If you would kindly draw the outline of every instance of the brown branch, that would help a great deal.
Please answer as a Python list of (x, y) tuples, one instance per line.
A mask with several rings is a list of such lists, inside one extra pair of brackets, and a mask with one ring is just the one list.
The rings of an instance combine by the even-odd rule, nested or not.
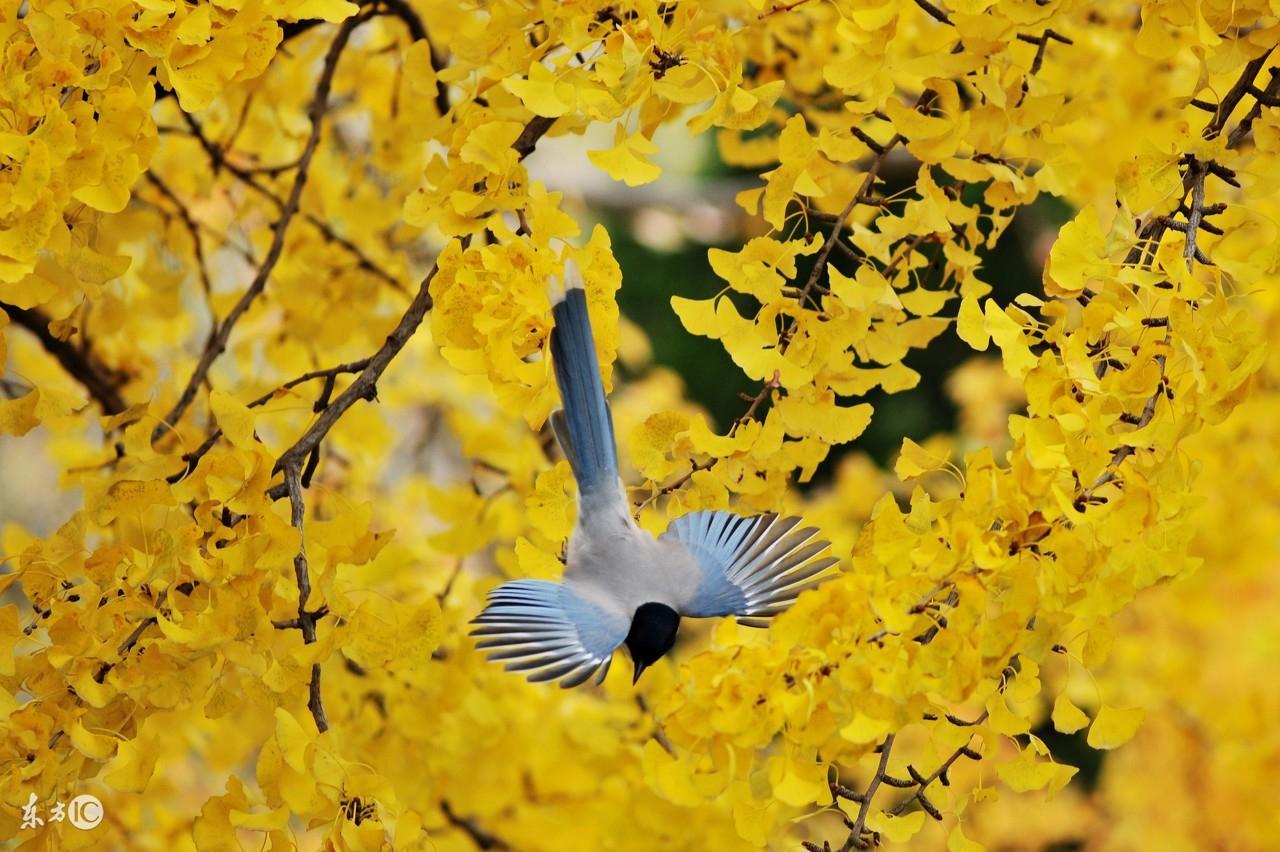
[(218, 324), (179, 398), (162, 423), (153, 431), (152, 442), (157, 441), (176, 426), (194, 399), (197, 389), (206, 377), (213, 363), (225, 350), (234, 326), (262, 292), (282, 253), (288, 227), (298, 209), (307, 179), (311, 162), (318, 147), (332, 85), (339, 60), (354, 30), (373, 16), (373, 10), (367, 10), (342, 22), (325, 58), (323, 66), (308, 113), (311, 127), (288, 198), (274, 228), (272, 241), (265, 257), (250, 285), (223, 321)]
[(528, 157), (533, 151), (537, 143), (550, 129), (556, 119), (539, 116), (535, 116), (526, 125), (511, 147), (516, 151), (521, 159)]
[[(1015, 37), (1020, 41), (1036, 45), (1037, 49), (1029, 74), (1034, 77), (1042, 67), (1049, 41), (1053, 40), (1068, 45), (1075, 44), (1071, 39), (1051, 29), (1045, 29), (1039, 37), (1020, 33)], [(1023, 85), (1023, 95), (1027, 93), (1028, 83), (1024, 80)]]
[(839, 852), (850, 852), (854, 849), (869, 849), (872, 844), (863, 840), (863, 835), (867, 832), (866, 823), (874, 796), (887, 775), (887, 768), (891, 750), (895, 739), (896, 734), (888, 734), (880, 747), (880, 759), (875, 773), (862, 793), (857, 816), (849, 826), (849, 835)]
[[(949, 782), (948, 773), (952, 765), (962, 757), (978, 760), (982, 754), (972, 749), (967, 743), (954, 751), (934, 772), (927, 776), (922, 776), (909, 764), (908, 769), (916, 788), (912, 795), (906, 798), (887, 812), (895, 816), (901, 815), (914, 803), (918, 802), (934, 819), (941, 820), (941, 814), (926, 796), (926, 789), (935, 782), (941, 779), (945, 787)], [(985, 710), (974, 722), (965, 724), (979, 724), (987, 718), (988, 714)]]
[[(158, 618), (154, 615), (141, 620), (117, 648), (117, 656), (123, 659), (137, 644), (146, 630), (151, 626), (157, 623)], [(104, 683), (108, 674), (114, 667), (116, 663), (103, 662), (93, 676), (94, 681), (100, 684)], [(157, 609), (163, 606), (168, 594), (167, 590), (160, 593), (155, 604)]]
[(635, 699), (637, 705), (642, 713), (652, 717), (654, 728), (651, 736), (670, 756), (676, 756), (676, 751), (674, 746), (665, 733), (657, 719), (653, 716), (652, 711), (646, 699), (640, 694), (636, 694)]
[(928, 0), (915, 0), (916, 5), (937, 21), (948, 26), (954, 26), (954, 24), (946, 12), (942, 9)]
[(1202, 132), (1205, 139), (1215, 139), (1224, 129), (1231, 114), (1255, 84), (1255, 79), (1274, 48), (1274, 46), (1246, 64), (1241, 75), (1220, 101), (1213, 118)]
[[(855, 129), (855, 135), (874, 152), (863, 182), (842, 211), (836, 215), (805, 283), (797, 292), (796, 299), (802, 306), (818, 286), (818, 281), (826, 267), (831, 253), (840, 242), (841, 233), (848, 218), (856, 207), (861, 204), (883, 209), (883, 204), (877, 202), (870, 194), (879, 173), (891, 152), (898, 144), (908, 140), (897, 132), (885, 144), (876, 143), (868, 137), (864, 139)], [(760, 392), (745, 398), (749, 406), (746, 413), (734, 422), (733, 430), (754, 417), (760, 406), (780, 384), (777, 374), (763, 383)], [(696, 472), (710, 468), (715, 460), (694, 464), (691, 470), (672, 483), (663, 487), (638, 505), (636, 514), (655, 500), (678, 489), (688, 482)], [(779, 351), (785, 352), (791, 341), (797, 325), (793, 322), (781, 331)], [(916, 101), (915, 109), (925, 108), (935, 96), (932, 90), (925, 90)]]
[(758, 20), (762, 20), (776, 14), (788, 12), (809, 2), (809, 0), (793, 0), (793, 2), (775, 6), (768, 10), (758, 14)]
[[(290, 629), (303, 629), (304, 623), (301, 618), (294, 618), (283, 620), (272, 620), (272, 625), (277, 629), (285, 630)], [(315, 610), (306, 614), (313, 623), (329, 614), (329, 608), (323, 605)]]
[[(370, 400), (376, 398), (376, 385), (382, 374), (416, 331), (432, 304), (429, 288), (439, 268), (434, 265), (421, 284), (418, 291), (395, 328), (375, 354), (371, 356), (355, 381), (332, 401), (299, 439), (280, 457), (275, 466), (276, 471), (287, 471), (290, 466), (300, 469), (306, 458), (317, 448), (334, 425), (351, 406), (361, 399)], [(522, 158), (532, 151), (537, 142), (552, 126), (554, 119), (536, 117), (530, 120), (512, 147), (519, 152)], [(275, 500), (288, 494), (287, 483), (272, 487), (267, 493)], [(469, 238), (463, 238), (463, 248), (469, 243)]]
[[(446, 68), (443, 57), (435, 47), (421, 18), (413, 8), (403, 0), (360, 0), (361, 6), (381, 6), (385, 10), (384, 14), (398, 18), (406, 25), (412, 41), (426, 40), (429, 44), (431, 64), (437, 75)], [(281, 45), (326, 22), (320, 19), (307, 19), (302, 21), (284, 22), (279, 23), (282, 34)], [(446, 114), (450, 108), (448, 92), (445, 84), (437, 79), (437, 88), (434, 101), (441, 116)]]
[(450, 104), (447, 86), (438, 76), (445, 69), (446, 64), (434, 41), (430, 38), (423, 22), (414, 9), (404, 0), (374, 0), (388, 13), (404, 22), (413, 41), (427, 41), (431, 65), (436, 75), (436, 92), (434, 102), (438, 112), (442, 117), (450, 111)]
[(510, 848), (507, 843), (495, 835), (483, 829), (472, 819), (458, 815), (452, 808), (447, 800), (442, 800), (440, 805), (443, 813), (450, 824), (466, 833), (478, 849), (486, 850), (494, 849), (501, 850)]
[[(122, 658), (136, 645), (147, 628), (157, 623), (157, 618), (153, 616), (142, 620), (126, 638), (117, 649), (117, 655)], [(93, 676), (94, 681), (99, 684), (104, 683), (106, 676), (116, 664), (103, 662)]]
[(642, 510), (660, 498), (678, 490), (690, 481), (693, 475), (699, 471), (708, 470), (715, 465), (715, 458), (706, 461), (691, 464), (690, 470), (667, 485), (660, 487), (640, 503), (636, 507), (633, 513), (637, 518)]
[(121, 378), (120, 374), (103, 364), (94, 355), (89, 347), (79, 348), (66, 341), (57, 338), (49, 329), (51, 319), (37, 308), (26, 309), (0, 302), (0, 309), (6, 313), (14, 324), (23, 328), (35, 336), (48, 354), (55, 358), (65, 371), (81, 384), (106, 415), (112, 415), (122, 413), (128, 407), (118, 387)]
[[(272, 204), (279, 212), (284, 210), (287, 203), (260, 181), (255, 174), (259, 169), (240, 166), (230, 160), (221, 147), (215, 144), (205, 135), (204, 130), (195, 117), (183, 112), (183, 117), (188, 126), (189, 132), (209, 158), (215, 173), (223, 169)], [(337, 233), (329, 222), (310, 212), (303, 211), (298, 214), (310, 225), (316, 228), (325, 240), (344, 249), (356, 259), (356, 267), (373, 275), (398, 290), (405, 289), (400, 281), (370, 258), (367, 253), (351, 240)], [(300, 163), (296, 160), (292, 167), (296, 168)]]
[[(839, 239), (845, 223), (854, 210), (860, 203), (864, 203), (889, 153), (894, 147), (906, 138), (896, 132), (876, 153), (872, 160), (862, 184), (844, 209), (837, 216), (834, 224), (825, 237), (823, 246), (816, 258), (814, 265), (798, 297), (801, 304), (806, 300), (826, 267), (827, 262), (835, 243)], [(784, 351), (791, 337), (784, 332), (784, 339), (780, 350)], [(917, 106), (921, 105), (929, 99), (930, 92), (926, 92), (920, 99)]]
[[(317, 413), (326, 407), (333, 388), (333, 383), (338, 375), (361, 372), (368, 364), (370, 360), (366, 358), (353, 362), (341, 364), (329, 368), (310, 371), (286, 382), (275, 389), (247, 403), (248, 408), (259, 407), (267, 403), (282, 391), (290, 389), (306, 382), (321, 378), (325, 379), (324, 390), (312, 409)], [(194, 450), (181, 456), (187, 467), (167, 478), (170, 484), (176, 483), (193, 471), (202, 457), (207, 454), (222, 436), (223, 432), (220, 427), (214, 429), (204, 441)]]
[[(311, 590), (308, 561), (305, 550), (304, 528), (305, 506), (299, 466), (291, 464), (284, 469), (285, 483), (289, 495), (291, 508), (291, 525), (298, 531), (300, 539), (299, 549), (294, 558), (295, 581), (299, 592), (297, 623), (305, 644), (312, 644), (317, 641), (316, 624), (316, 611), (307, 610), (307, 605)], [(321, 688), (321, 665), (317, 662), (312, 665), (308, 690), (308, 707), (319, 731), (323, 733), (328, 730), (329, 724), (323, 702)]]
[[(274, 470), (287, 472), (293, 466), (300, 474), (305, 460), (320, 444), (331, 429), (347, 410), (360, 399), (371, 400), (376, 398), (376, 385), (382, 374), (416, 331), (432, 304), (429, 288), (438, 268), (434, 266), (423, 281), (417, 293), (395, 328), (378, 351), (369, 358), (357, 378), (325, 408), (307, 430), (277, 461)], [(287, 486), (275, 486), (268, 493), (277, 499), (288, 494)]]
[[(1190, 197), (1189, 203), (1183, 202), (1188, 215), (1185, 226), (1176, 227), (1186, 236), (1183, 254), (1188, 270), (1192, 270), (1196, 262), (1208, 264), (1208, 260), (1198, 246), (1198, 235), (1204, 228), (1205, 206), (1205, 183), (1208, 176), (1216, 173), (1213, 163), (1202, 163), (1190, 157), (1186, 162), (1184, 181)], [(1119, 479), (1119, 466), (1137, 451), (1134, 447), (1126, 444), (1115, 449), (1102, 472), (1073, 502), (1078, 511), (1097, 499), (1094, 494), (1103, 486)], [(1168, 394), (1166, 375), (1168, 352), (1161, 352), (1154, 357), (1160, 371), (1156, 388), (1146, 401), (1140, 415), (1119, 418), (1139, 430), (1152, 422), (1160, 397)], [(1151, 223), (1156, 243), (1173, 224), (1168, 217), (1155, 217)], [(1163, 343), (1166, 348), (1171, 344), (1173, 330), (1166, 316), (1159, 325), (1165, 328)], [(1254, 71), (1241, 78), (1251, 80)], [(1131, 251), (1127, 263), (1135, 254)]]
[(1246, 139), (1252, 130), (1253, 123), (1260, 117), (1263, 106), (1275, 106), (1277, 97), (1280, 97), (1280, 68), (1270, 68), (1271, 79), (1265, 90), (1258, 91), (1255, 87), (1251, 87), (1248, 93), (1255, 98), (1255, 103), (1249, 112), (1232, 131), (1229, 136), (1227, 145), (1228, 149), (1235, 149)]
[(204, 293), (208, 298), (212, 293), (212, 285), (199, 231), (199, 226), (190, 214), (186, 206), (176, 195), (154, 172), (149, 171), (145, 174), (149, 182), (168, 200), (172, 203), (179, 217), (193, 240), (194, 253), (197, 263), (197, 270)]
[(927, 234), (916, 234), (904, 243), (905, 249), (900, 253), (896, 253), (891, 259), (889, 263), (881, 272), (882, 276), (887, 280), (891, 280), (898, 267), (919, 247), (921, 243), (925, 242), (931, 235)]

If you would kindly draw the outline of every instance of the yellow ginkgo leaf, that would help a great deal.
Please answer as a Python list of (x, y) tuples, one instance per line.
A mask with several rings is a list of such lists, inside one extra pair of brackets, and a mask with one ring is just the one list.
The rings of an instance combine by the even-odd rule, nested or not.
[(344, 0), (304, 0), (301, 4), (293, 8), (292, 15), (296, 20), (319, 19), (334, 23), (342, 21), (359, 11), (359, 7), (355, 4)]
[(686, 330), (693, 334), (701, 336), (715, 338), (719, 336), (719, 326), (714, 299), (694, 300), (672, 295), (670, 302), (672, 308), (680, 319)]
[(1027, 747), (1012, 761), (997, 767), (997, 773), (1009, 788), (1018, 793), (1045, 788), (1055, 776), (1057, 764), (1050, 760), (1037, 760), (1035, 749)]
[(948, 461), (948, 457), (934, 455), (909, 438), (905, 438), (899, 455), (894, 467), (894, 472), (904, 481), (941, 469)]
[(923, 826), (926, 815), (922, 809), (902, 816), (895, 816), (883, 811), (876, 811), (866, 820), (866, 826), (870, 829), (879, 833), (893, 843), (904, 843), (910, 840)]
[(985, 846), (966, 837), (961, 827), (958, 823), (948, 835), (947, 846), (947, 852), (985, 852)]
[(614, 179), (625, 182), (629, 186), (635, 186), (651, 182), (661, 174), (661, 168), (645, 158), (657, 152), (658, 148), (653, 142), (639, 133), (627, 134), (621, 124), (616, 126), (614, 144), (613, 148), (602, 150), (592, 150), (587, 152), (590, 160)]
[(1055, 700), (1051, 716), (1055, 729), (1060, 732), (1068, 734), (1076, 732), (1089, 724), (1089, 717), (1071, 702), (1064, 691), (1059, 694)]
[(1108, 274), (1109, 269), (1104, 246), (1104, 237), (1095, 212), (1090, 208), (1082, 211), (1061, 228), (1058, 237), (1050, 251), (1045, 277), (1051, 286), (1050, 291), (1052, 295), (1081, 292), (1094, 278)]
[(1118, 747), (1132, 738), (1145, 715), (1143, 708), (1118, 708), (1102, 705), (1088, 731), (1087, 740), (1090, 747), (1097, 749), (1110, 749)]
[(210, 395), (209, 400), (210, 407), (219, 426), (232, 444), (242, 449), (251, 449), (254, 443), (254, 416), (251, 410), (228, 393), (215, 389)]
[(526, 79), (510, 78), (503, 79), (503, 85), (521, 100), (525, 107), (536, 115), (552, 118), (564, 115), (573, 108), (573, 90), (567, 83), (563, 82), (550, 70), (540, 62), (534, 62), (531, 66)]
[(34, 389), (22, 396), (15, 399), (0, 399), (0, 435), (11, 435), (20, 438), (40, 423), (35, 414), (37, 404), (40, 399), (40, 389)]
[(76, 720), (68, 730), (70, 741), (75, 748), (87, 757), (97, 760), (105, 760), (111, 757), (115, 752), (118, 741), (115, 737), (89, 731), (83, 724), (81, 720)]
[(1004, 311), (1000, 309), (993, 299), (988, 299), (985, 304), (985, 327), (992, 339), (1001, 350), (1006, 371), (1015, 378), (1022, 379), (1037, 364), (1037, 359), (1031, 352), (1022, 328)]
[(144, 791), (153, 774), (158, 752), (134, 739), (120, 741), (114, 758), (102, 778), (107, 785), (118, 791), (137, 794)]
[(916, 287), (915, 289), (898, 294), (901, 303), (908, 311), (917, 316), (934, 316), (955, 294), (947, 290), (928, 290), (922, 287)]
[(962, 340), (978, 351), (985, 351), (988, 347), (990, 340), (986, 327), (985, 319), (977, 298), (972, 296), (965, 296), (961, 302), (957, 322), (957, 333)]

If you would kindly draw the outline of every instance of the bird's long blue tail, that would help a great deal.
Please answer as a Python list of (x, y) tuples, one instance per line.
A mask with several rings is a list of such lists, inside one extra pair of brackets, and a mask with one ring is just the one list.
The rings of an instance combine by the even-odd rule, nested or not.
[(564, 299), (553, 305), (554, 328), (551, 335), (551, 351), (556, 378), (563, 402), (563, 417), (558, 416), (553, 421), (570, 462), (581, 494), (616, 488), (618, 480), (618, 466), (611, 416), (604, 392), (584, 291), (578, 271), (569, 260), (565, 269), (566, 285)]

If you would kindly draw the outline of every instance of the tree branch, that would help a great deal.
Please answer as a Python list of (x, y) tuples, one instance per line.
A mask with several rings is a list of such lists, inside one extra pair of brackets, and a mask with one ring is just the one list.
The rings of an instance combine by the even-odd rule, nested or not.
[(427, 41), (431, 65), (437, 77), (436, 82), (435, 107), (442, 117), (450, 111), (450, 103), (447, 88), (444, 82), (439, 79), (439, 73), (445, 69), (446, 64), (435, 43), (429, 36), (423, 21), (405, 0), (380, 0), (380, 4), (389, 14), (402, 20), (408, 28), (412, 41)]
[[(252, 408), (264, 405), (280, 392), (319, 378), (325, 379), (324, 390), (314, 405), (314, 409), (317, 413), (327, 406), (337, 375), (361, 372), (367, 366), (370, 360), (366, 358), (353, 362), (341, 364), (329, 368), (311, 371), (301, 375), (284, 383), (277, 388), (249, 402), (246, 407)], [(193, 471), (202, 457), (208, 453), (221, 437), (223, 433), (222, 428), (215, 428), (197, 449), (183, 455), (183, 461), (188, 464), (184, 469), (166, 479), (171, 484), (176, 483)]]
[(27, 330), (37, 338), (46, 352), (56, 359), (66, 372), (81, 384), (106, 415), (114, 415), (122, 412), (128, 407), (117, 386), (119, 379), (117, 373), (99, 361), (87, 346), (82, 349), (54, 336), (49, 327), (51, 319), (37, 308), (26, 309), (0, 302), (0, 308), (9, 316), (13, 323)]
[[(429, 288), (439, 268), (434, 265), (422, 282), (417, 293), (395, 328), (378, 351), (370, 357), (357, 379), (331, 402), (307, 430), (277, 461), (275, 471), (287, 470), (290, 465), (300, 466), (310, 453), (316, 450), (327, 434), (347, 410), (361, 399), (371, 400), (376, 398), (376, 385), (382, 374), (416, 331), (432, 304)], [(537, 142), (552, 126), (554, 119), (536, 117), (531, 119), (512, 147), (524, 157), (533, 150)], [(286, 485), (276, 485), (267, 492), (275, 500), (288, 494)], [(470, 238), (463, 238), (464, 249)]]
[(947, 13), (942, 9), (928, 0), (915, 0), (916, 5), (938, 22), (948, 26), (954, 26), (954, 25)]
[[(228, 159), (224, 151), (206, 136), (203, 128), (194, 116), (183, 112), (182, 116), (192, 136), (209, 157), (215, 173), (223, 169), (263, 197), (280, 211), (284, 210), (286, 203), (256, 177), (256, 169), (239, 166)], [(310, 212), (303, 211), (299, 214), (309, 224), (316, 228), (327, 242), (340, 246), (356, 259), (357, 267), (376, 276), (398, 290), (404, 289), (400, 281), (376, 263), (354, 242), (336, 232), (330, 223)], [(301, 161), (296, 161), (282, 170), (297, 168)]]
[(509, 848), (505, 841), (480, 827), (473, 819), (458, 815), (452, 808), (447, 800), (442, 800), (440, 805), (443, 813), (450, 824), (466, 833), (475, 845), (482, 850), (504, 850)]
[(880, 757), (877, 769), (864, 791), (860, 795), (858, 815), (850, 825), (848, 838), (842, 846), (840, 852), (850, 852), (854, 849), (865, 849), (873, 845), (863, 841), (863, 835), (867, 830), (865, 825), (874, 796), (887, 775), (887, 766), (896, 735), (888, 734), (880, 747)]
[(152, 442), (157, 441), (176, 426), (195, 397), (197, 389), (204, 380), (214, 362), (225, 349), (235, 325), (262, 292), (281, 255), (289, 225), (298, 209), (309, 172), (310, 165), (318, 146), (333, 81), (339, 60), (354, 30), (373, 16), (373, 10), (367, 10), (342, 22), (327, 53), (308, 114), (311, 124), (310, 133), (299, 161), (290, 193), (274, 229), (271, 245), (251, 284), (222, 322), (218, 324), (179, 398), (162, 423), (153, 431)]
[[(916, 787), (914, 793), (900, 802), (888, 811), (893, 816), (901, 815), (916, 801), (932, 817), (937, 820), (943, 819), (941, 813), (926, 796), (927, 787), (940, 779), (945, 786), (949, 784), (948, 774), (950, 767), (962, 757), (980, 761), (982, 755), (966, 744), (958, 748), (929, 776), (921, 776), (912, 766), (908, 765), (908, 770)], [(967, 722), (966, 725), (976, 725), (986, 720), (988, 714), (986, 710), (973, 722)]]
[[(298, 589), (297, 627), (301, 631), (305, 645), (317, 642), (316, 624), (318, 611), (307, 610), (307, 604), (311, 591), (308, 561), (305, 550), (304, 528), (305, 508), (300, 469), (296, 464), (285, 467), (285, 483), (290, 498), (291, 512), (291, 524), (299, 533), (299, 549), (294, 558), (295, 579)], [(321, 665), (317, 662), (312, 665), (309, 683), (308, 707), (319, 731), (323, 733), (330, 727), (323, 703), (321, 688)]]

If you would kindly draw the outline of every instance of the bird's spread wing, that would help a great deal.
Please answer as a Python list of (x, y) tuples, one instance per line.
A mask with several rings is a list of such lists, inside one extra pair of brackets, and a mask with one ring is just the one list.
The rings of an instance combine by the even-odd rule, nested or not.
[(788, 608), (800, 593), (826, 579), (822, 574), (839, 560), (833, 557), (818, 558), (829, 546), (829, 542), (812, 540), (818, 531), (813, 528), (796, 529), (801, 519), (795, 517), (783, 518), (774, 513), (745, 517), (724, 511), (701, 511), (686, 515), (673, 522), (662, 538), (681, 542), (694, 557), (700, 570), (700, 583), (694, 602), (683, 614), (694, 617), (736, 615), (741, 623), (751, 626), (764, 626), (769, 618)]
[(530, 681), (561, 680), (561, 687), (577, 686), (598, 671), (597, 683), (602, 682), (608, 670), (613, 652), (625, 639), (629, 628), (626, 618), (596, 606), (562, 583), (528, 579), (507, 582), (490, 592), (487, 607), (473, 621), (472, 636), (477, 637), (477, 647), (489, 651), (488, 660), (506, 662), (505, 670), (524, 672)]

